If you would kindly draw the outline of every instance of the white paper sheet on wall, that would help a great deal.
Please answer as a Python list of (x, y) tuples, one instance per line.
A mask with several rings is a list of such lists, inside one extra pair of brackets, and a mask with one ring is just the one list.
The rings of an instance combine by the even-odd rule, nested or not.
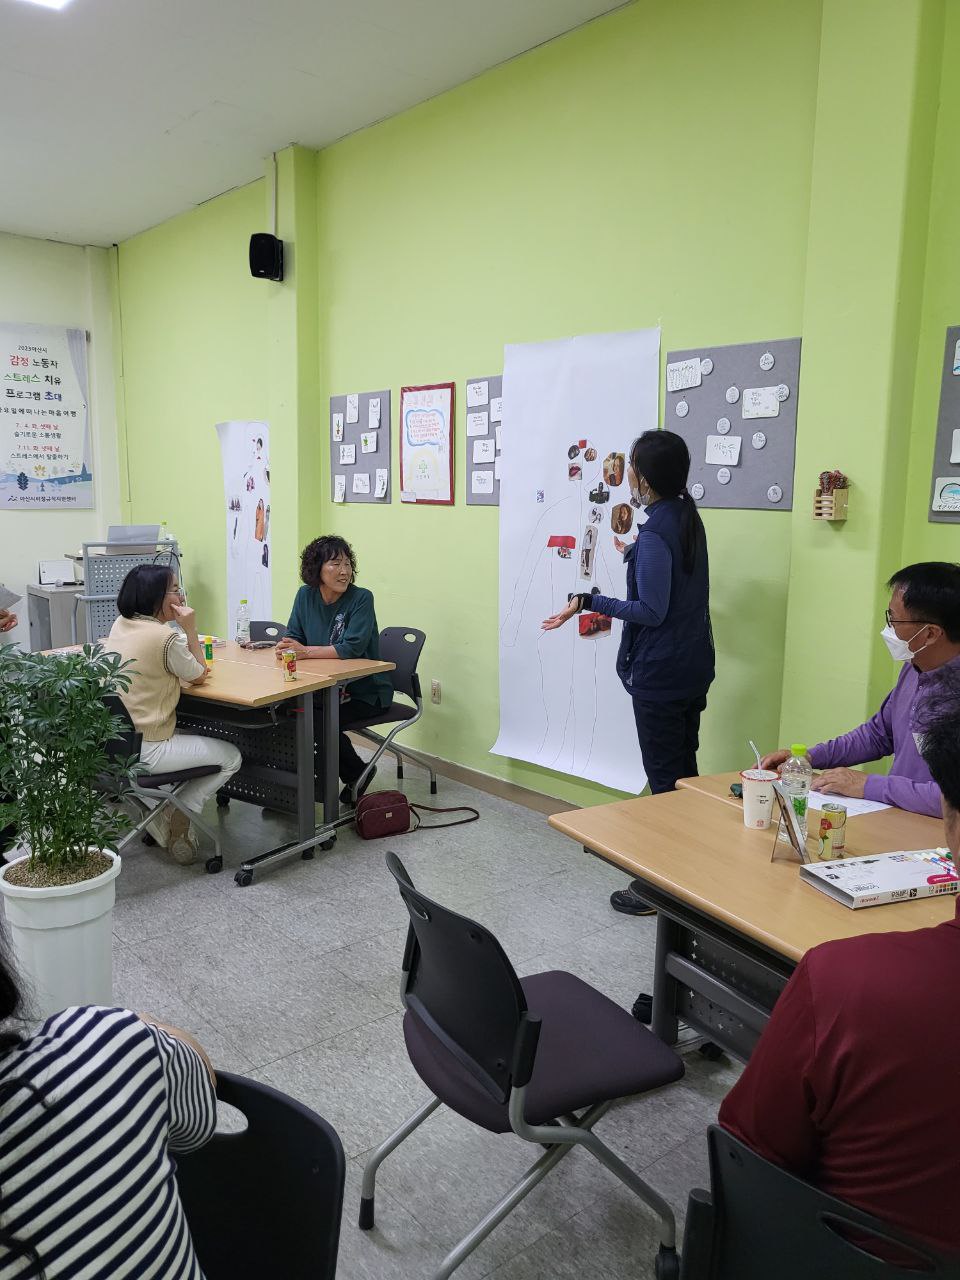
[(467, 406), (470, 407), (487, 405), (489, 398), (489, 384), (487, 380), (467, 384)]
[(666, 368), (668, 391), (679, 391), (700, 386), (702, 382), (701, 362), (699, 357), (688, 359), (668, 364)]
[(341, 444), (339, 451), (339, 461), (340, 465), (351, 465), (355, 464), (356, 458), (356, 445), (352, 443), (350, 444)]
[(495, 461), (495, 440), (490, 438), (474, 440), (473, 449), (473, 464), (492, 463)]
[(368, 494), (370, 491), (370, 480), (369, 473), (354, 473), (353, 478), (352, 491), (355, 493), (361, 493)]
[(343, 475), (335, 475), (334, 503), (343, 503), (345, 499), (346, 487), (346, 477)]
[(368, 431), (361, 434), (361, 453), (375, 453), (377, 450), (377, 431)]
[(380, 425), (380, 398), (371, 398), (368, 403), (368, 430), (375, 431)]
[(960, 463), (960, 430), (954, 429), (952, 435), (952, 444), (950, 458), (951, 465)]
[(374, 497), (378, 498), (382, 498), (386, 496), (388, 479), (388, 472), (386, 468), (376, 468)]
[(500, 422), (502, 419), (502, 397), (495, 397), (490, 400), (490, 420), (493, 422)]
[(486, 411), (475, 411), (467, 414), (467, 433), (468, 437), (484, 436), (488, 433), (488, 415)]
[(340, 412), (332, 414), (332, 438), (334, 442), (339, 442), (343, 440), (344, 415)]
[(502, 448), (501, 431), (501, 427), (498, 425), (495, 429), (495, 443), (497, 452), (500, 452)]
[(742, 419), (768, 418), (779, 416), (780, 404), (777, 394), (777, 386), (745, 388), (742, 394)]
[(348, 424), (357, 423), (359, 419), (359, 394), (348, 395), (346, 398), (346, 421)]
[(728, 435), (707, 435), (706, 440), (706, 447), (705, 462), (710, 465), (727, 466), (738, 466), (743, 437)]
[(494, 490), (494, 472), (487, 470), (472, 470), (471, 486), (473, 494), (492, 494)]

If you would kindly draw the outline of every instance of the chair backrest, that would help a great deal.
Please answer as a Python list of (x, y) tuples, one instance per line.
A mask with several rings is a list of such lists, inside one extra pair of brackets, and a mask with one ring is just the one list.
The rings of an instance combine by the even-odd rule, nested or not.
[(104, 695), (103, 700), (109, 711), (121, 721), (123, 727), (117, 737), (104, 744), (105, 753), (111, 761), (117, 760), (125, 761), (131, 757), (138, 758), (142, 743), (142, 734), (135, 730), (133, 722), (126, 707), (120, 698), (114, 694)]
[(272, 621), (257, 621), (251, 620), (249, 624), (251, 642), (277, 641), (285, 636), (287, 629), (286, 624)]
[[(687, 1222), (682, 1275), (687, 1280), (808, 1280), (813, 1276), (851, 1280), (915, 1280), (919, 1276), (958, 1280), (960, 1265), (869, 1215), (824, 1192), (760, 1156), (715, 1124), (708, 1131), (711, 1183), (712, 1212), (707, 1212), (703, 1192), (692, 1192)], [(905, 1260), (903, 1264), (885, 1261), (854, 1242), (867, 1240), (888, 1255)]]
[(513, 1085), (526, 1085), (532, 1069), (540, 1023), (528, 1017), (524, 993), (516, 974), (497, 938), (483, 926), (440, 905), (417, 891), (400, 859), (392, 852), (386, 854), (387, 867), (394, 877), (411, 919), (403, 961), (405, 1006), (418, 1017), (495, 1100), (505, 1103)]
[(197, 1255), (206, 1280), (264, 1280), (272, 1276), (288, 1280), (333, 1280), (336, 1270), (345, 1173), (344, 1152), (338, 1135), (324, 1119), (293, 1099), (261, 1083), (226, 1073), (218, 1073), (217, 1097), (246, 1116), (247, 1128), (241, 1132), (217, 1133), (205, 1147), (177, 1158), (177, 1181)]
[(395, 669), (389, 673), (395, 690), (417, 702), (421, 701), (421, 691), (417, 668), (418, 661), (426, 640), (425, 633), (414, 628), (388, 627), (381, 631), (379, 639), (380, 659), (395, 664)]

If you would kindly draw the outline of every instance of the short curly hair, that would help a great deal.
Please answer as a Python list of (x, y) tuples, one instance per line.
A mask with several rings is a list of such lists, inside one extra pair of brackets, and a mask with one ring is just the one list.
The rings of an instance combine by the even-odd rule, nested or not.
[(311, 541), (302, 551), (300, 574), (302, 582), (309, 587), (318, 588), (320, 584), (322, 567), (325, 563), (343, 556), (349, 560), (354, 580), (357, 573), (357, 563), (354, 551), (346, 540), (336, 535), (323, 535)]

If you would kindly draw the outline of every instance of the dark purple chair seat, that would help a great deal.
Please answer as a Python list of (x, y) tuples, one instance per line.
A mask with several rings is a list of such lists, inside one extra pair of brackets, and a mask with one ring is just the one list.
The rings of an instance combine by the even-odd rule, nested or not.
[[(557, 1117), (602, 1102), (652, 1090), (680, 1079), (685, 1071), (680, 1057), (613, 1001), (572, 974), (561, 971), (549, 971), (519, 980), (531, 1016), (542, 1020), (539, 1044), (526, 1096), (525, 1119), (530, 1124), (550, 1123)], [(410, 1061), (426, 1086), (446, 1105), (477, 1125), (496, 1133), (511, 1131), (507, 1103), (498, 1103), (414, 1013), (408, 1010), (404, 1019), (404, 1034)]]
[(198, 778), (212, 775), (221, 771), (218, 765), (205, 765), (190, 767), (165, 773), (138, 773), (137, 778), (137, 785), (142, 789), (151, 790), (171, 785), (175, 785)]
[(405, 721), (417, 718), (420, 713), (419, 708), (395, 701), (391, 705), (374, 715), (350, 722), (349, 728), (357, 730), (376, 725)]

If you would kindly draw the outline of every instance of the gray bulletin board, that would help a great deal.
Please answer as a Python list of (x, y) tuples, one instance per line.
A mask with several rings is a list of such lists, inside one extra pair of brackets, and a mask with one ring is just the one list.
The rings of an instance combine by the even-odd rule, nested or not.
[(664, 426), (682, 436), (691, 451), (689, 490), (701, 507), (777, 510), (792, 510), (801, 340), (793, 339), (676, 351), (668, 353)]
[[(493, 376), (485, 378), (468, 379), (466, 383), (466, 406), (464, 411), (466, 426), (466, 502), (470, 505), (499, 505), (500, 482), (499, 475), (499, 432), (501, 421), (502, 376)], [(475, 444), (479, 441), (487, 442), (483, 447), (489, 453), (492, 447), (494, 458), (491, 462), (474, 462)], [(475, 485), (490, 486), (489, 491), (475, 492)]]
[[(331, 499), (337, 503), (337, 477), (344, 477), (343, 502), (366, 503), (391, 503), (391, 394), (389, 390), (377, 391), (331, 397), (328, 428), (330, 444)], [(386, 472), (385, 493), (379, 498), (376, 493), (376, 477), (378, 469)], [(356, 475), (368, 476), (369, 493), (354, 490), (354, 479)], [(353, 463), (341, 462), (341, 446), (354, 447)], [(363, 452), (364, 438), (376, 433), (376, 448), (369, 452)], [(374, 428), (371, 416), (371, 402), (379, 401), (378, 425)], [(356, 402), (356, 422), (347, 422), (348, 416), (353, 416), (348, 403)]]
[(947, 328), (943, 365), (931, 488), (930, 510), (928, 518), (930, 522), (954, 523), (960, 521), (960, 325)]

